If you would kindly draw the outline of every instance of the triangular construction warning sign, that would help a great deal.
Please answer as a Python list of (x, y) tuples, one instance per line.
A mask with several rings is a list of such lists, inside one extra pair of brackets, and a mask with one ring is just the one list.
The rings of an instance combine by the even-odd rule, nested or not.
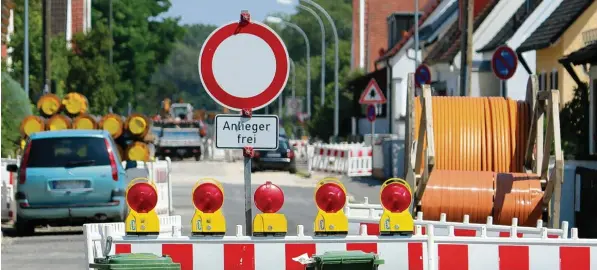
[(371, 80), (361, 95), (359, 102), (361, 104), (385, 104), (386, 102), (386, 98), (384, 95), (375, 79), (371, 79)]

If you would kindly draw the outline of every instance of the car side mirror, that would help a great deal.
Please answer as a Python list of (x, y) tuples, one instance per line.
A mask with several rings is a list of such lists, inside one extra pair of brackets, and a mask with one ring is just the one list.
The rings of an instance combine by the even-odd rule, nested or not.
[(9, 164), (6, 166), (6, 170), (10, 172), (17, 172), (18, 170), (18, 166), (15, 164)]
[(137, 168), (137, 161), (133, 160), (127, 160), (126, 163), (126, 168), (124, 169), (128, 169)]

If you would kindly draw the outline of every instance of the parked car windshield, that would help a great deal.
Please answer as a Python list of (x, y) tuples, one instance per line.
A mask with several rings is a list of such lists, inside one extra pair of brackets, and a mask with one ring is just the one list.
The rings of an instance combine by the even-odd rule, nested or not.
[(110, 162), (104, 139), (93, 137), (66, 137), (64, 138), (52, 138), (36, 139), (31, 141), (31, 148), (27, 163), (27, 167), (72, 167), (99, 166), (110, 165)]

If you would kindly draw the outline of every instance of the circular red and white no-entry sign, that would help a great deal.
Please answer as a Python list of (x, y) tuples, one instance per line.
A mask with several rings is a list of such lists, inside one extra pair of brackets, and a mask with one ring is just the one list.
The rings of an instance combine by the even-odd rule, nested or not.
[(209, 95), (219, 104), (233, 110), (251, 109), (256, 110), (266, 106), (277, 98), (286, 85), (289, 73), (289, 58), (287, 50), (282, 40), (272, 29), (265, 25), (257, 22), (251, 22), (243, 27), (237, 22), (231, 22), (213, 31), (203, 44), (199, 58), (199, 71), (202, 83)]

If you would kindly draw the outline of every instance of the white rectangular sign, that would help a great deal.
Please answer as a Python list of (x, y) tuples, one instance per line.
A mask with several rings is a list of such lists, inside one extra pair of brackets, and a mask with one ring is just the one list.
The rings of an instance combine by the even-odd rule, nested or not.
[(278, 148), (279, 140), (279, 120), (277, 115), (254, 115), (250, 118), (244, 117), (234, 114), (220, 114), (215, 116), (215, 128), (216, 148), (227, 149), (241, 149), (247, 146), (252, 147), (257, 150), (274, 150)]

